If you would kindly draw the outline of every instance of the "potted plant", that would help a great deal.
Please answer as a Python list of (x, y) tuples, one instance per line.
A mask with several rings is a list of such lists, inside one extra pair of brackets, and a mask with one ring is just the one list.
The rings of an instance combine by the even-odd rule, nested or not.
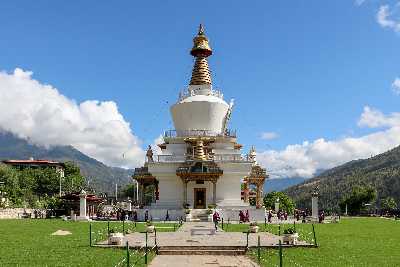
[(155, 227), (151, 221), (147, 221), (146, 224), (146, 228), (148, 233), (153, 233), (155, 229)]
[(190, 214), (191, 210), (187, 208), (188, 209), (185, 209), (186, 218), (185, 216), (186, 220), (186, 221), (190, 221), (192, 217), (191, 212)]
[(283, 232), (283, 243), (291, 244), (295, 245), (297, 243), (298, 239), (298, 234), (295, 230), (295, 229), (291, 227), (286, 229)]
[(117, 245), (121, 245), (123, 240), (123, 233), (117, 232), (113, 229), (112, 228), (109, 232), (109, 235), (108, 240), (109, 244)]
[(253, 222), (249, 224), (250, 232), (253, 233), (258, 233), (259, 227), (256, 222)]

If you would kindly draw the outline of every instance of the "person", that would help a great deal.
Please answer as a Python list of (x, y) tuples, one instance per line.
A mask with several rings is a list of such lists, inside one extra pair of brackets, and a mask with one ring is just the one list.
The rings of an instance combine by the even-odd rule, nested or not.
[(136, 222), (138, 220), (137, 211), (135, 211), (137, 210), (133, 211), (133, 220)]
[(218, 223), (220, 219), (219, 213), (216, 211), (214, 211), (213, 217), (213, 221), (215, 226), (215, 230), (217, 230), (218, 224)]
[(170, 218), (168, 210), (167, 209), (166, 218), (165, 216), (165, 221), (170, 221)]
[(245, 216), (242, 210), (240, 210), (239, 213), (239, 220), (240, 218), (239, 223), (244, 223), (245, 221)]
[(287, 220), (288, 218), (288, 214), (285, 210), (284, 215), (284, 219)]
[(306, 213), (304, 210), (302, 213), (302, 223), (306, 223)]
[(272, 214), (271, 210), (269, 210), (268, 217), (268, 222), (271, 223), (272, 223)]
[(246, 210), (245, 219), (246, 222), (250, 222), (249, 215), (249, 210)]

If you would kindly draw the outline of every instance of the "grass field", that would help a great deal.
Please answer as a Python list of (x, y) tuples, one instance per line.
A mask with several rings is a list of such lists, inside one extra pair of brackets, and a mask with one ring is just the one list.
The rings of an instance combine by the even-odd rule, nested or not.
[[(378, 218), (354, 218), (350, 219), (342, 219), (339, 224), (315, 224), (316, 237), (319, 247), (317, 248), (288, 248), (283, 250), (283, 266), (381, 266), (400, 266), (400, 221), (396, 221)], [(274, 249), (261, 249), (262, 259), (261, 266), (279, 266), (279, 257), (278, 250)], [(300, 224), (295, 226), (299, 232), (301, 237), (309, 241), (313, 241), (313, 237), (311, 225), (307, 224), (302, 225)], [(248, 225), (235, 225), (233, 224), (228, 226), (228, 231), (247, 231)], [(267, 225), (267, 230), (276, 234), (278, 233), (278, 226)], [(257, 250), (251, 250), (250, 254), (257, 262)], [(281, 232), (285, 228), (290, 226), (286, 225), (282, 225)], [(264, 231), (264, 225), (260, 224), (260, 229)]]
[[(59, 220), (30, 220), (0, 220), (0, 266), (114, 266), (123, 259), (126, 254), (125, 250), (119, 249), (89, 247), (89, 223), (85, 222), (67, 222)], [(94, 222), (92, 232), (107, 232), (107, 222)], [(146, 226), (142, 223), (138, 223), (136, 229), (133, 224), (125, 224), (125, 230), (134, 231), (144, 231)], [(159, 228), (158, 231), (173, 231), (173, 224), (165, 223), (155, 224), (155, 225), (169, 228)], [(122, 222), (110, 222), (110, 228), (118, 231), (122, 231)], [(50, 234), (58, 230), (66, 230), (71, 232), (71, 235), (61, 236), (54, 236)], [(132, 250), (131, 263), (136, 261), (137, 257)]]
[[(66, 222), (59, 220), (0, 220), (0, 266), (114, 266), (125, 257), (125, 251), (120, 249), (102, 248), (89, 247), (89, 224), (85, 222)], [(352, 219), (342, 219), (339, 224), (316, 224), (315, 228), (319, 248), (288, 248), (283, 250), (283, 266), (400, 266), (400, 221), (396, 221), (377, 218), (354, 218)], [(274, 249), (262, 250), (262, 266), (278, 266), (279, 261), (278, 250)], [(312, 242), (313, 238), (311, 224), (297, 224), (296, 228), (302, 238)], [(107, 222), (93, 222), (92, 232), (97, 233), (104, 233), (107, 229)], [(231, 231), (248, 231), (248, 225), (231, 224), (224, 230)], [(135, 229), (133, 224), (125, 224), (125, 230), (134, 231), (142, 231), (146, 228), (144, 224), (138, 224)], [(278, 226), (269, 224), (264, 230), (264, 225), (260, 224), (261, 231), (267, 230), (273, 233), (278, 234)], [(173, 224), (155, 224), (160, 227), (157, 231), (173, 231)], [(50, 235), (57, 230), (69, 230), (73, 235), (59, 236)], [(122, 232), (122, 223), (110, 223), (110, 228)], [(249, 255), (257, 262), (257, 250), (252, 250)], [(132, 251), (131, 263), (135, 261), (135, 255)], [(282, 230), (289, 225), (283, 225)], [(99, 235), (94, 234), (93, 238)]]

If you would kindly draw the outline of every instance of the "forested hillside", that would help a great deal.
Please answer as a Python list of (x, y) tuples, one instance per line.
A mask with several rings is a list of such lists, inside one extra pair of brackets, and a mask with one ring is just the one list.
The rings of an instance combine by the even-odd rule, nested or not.
[(121, 188), (132, 181), (130, 177), (134, 171), (132, 170), (114, 167), (110, 167), (82, 153), (78, 150), (71, 146), (56, 146), (47, 148), (31, 144), (26, 140), (19, 138), (12, 134), (3, 132), (0, 132), (0, 160), (13, 159), (28, 159), (32, 157), (36, 159), (45, 159), (63, 162), (67, 161), (71, 161), (77, 164), (80, 168), (82, 174), (89, 183), (90, 186), (94, 188), (99, 192), (106, 192), (114, 194), (115, 186), (116, 182)]
[(311, 207), (311, 192), (315, 186), (319, 186), (320, 196), (320, 205), (325, 209), (337, 209), (340, 201), (349, 194), (355, 186), (371, 186), (377, 189), (377, 198), (376, 203), (378, 208), (382, 199), (391, 196), (400, 204), (400, 146), (381, 154), (367, 159), (351, 161), (345, 164), (326, 171), (317, 176), (298, 185), (289, 188), (284, 191), (293, 198), (298, 207)]

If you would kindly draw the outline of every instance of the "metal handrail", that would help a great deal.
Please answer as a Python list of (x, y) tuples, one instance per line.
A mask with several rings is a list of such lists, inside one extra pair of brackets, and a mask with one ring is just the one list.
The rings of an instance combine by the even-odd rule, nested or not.
[(196, 137), (201, 136), (216, 137), (220, 136), (227, 137), (236, 137), (236, 130), (231, 129), (227, 129), (224, 133), (212, 131), (210, 130), (166, 130), (164, 133), (164, 137), (167, 138), (172, 138), (180, 136), (181, 137)]

